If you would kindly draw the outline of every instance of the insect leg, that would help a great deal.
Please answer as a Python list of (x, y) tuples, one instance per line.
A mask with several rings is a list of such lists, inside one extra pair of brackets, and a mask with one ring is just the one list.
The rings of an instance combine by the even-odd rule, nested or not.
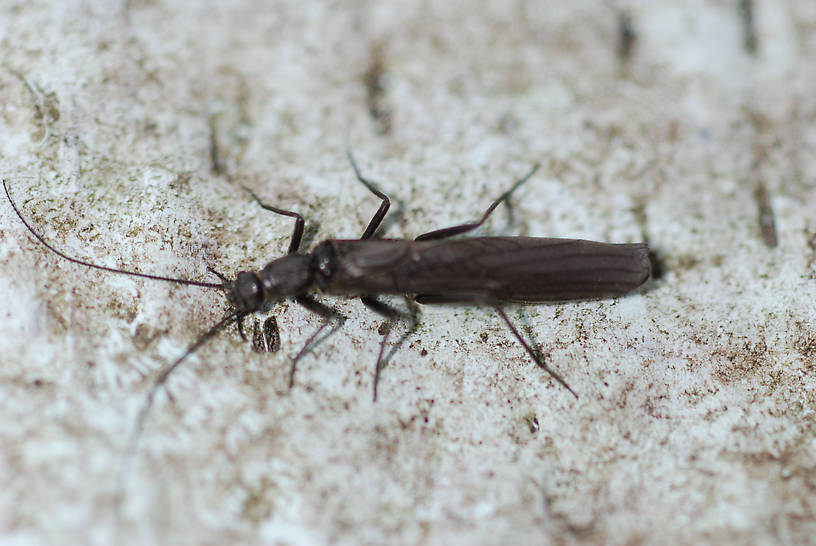
[(362, 296), (361, 300), (366, 307), (388, 320), (383, 324), (384, 332), (381, 332), (383, 336), (380, 346), (377, 360), (375, 368), (375, 372), (373, 392), (373, 401), (376, 402), (377, 396), (379, 379), (383, 364), (384, 349), (394, 324), (401, 318), (410, 318), (414, 324), (416, 321), (415, 317), (409, 315), (407, 316), (395, 309), (379, 301), (373, 296)]
[(319, 328), (309, 337), (301, 350), (296, 355), (293, 359), (289, 377), (289, 388), (291, 389), (294, 384), (294, 377), (297, 363), (308, 351), (317, 337), (331, 322), (334, 319), (344, 320), (344, 317), (334, 310), (308, 296), (302, 295), (295, 298), (296, 302), (308, 310), (322, 317), (324, 321)]
[(295, 227), (290, 242), (287, 254), (292, 254), (297, 252), (300, 246), (304, 230), (304, 218), (299, 214), (292, 211), (288, 211), (264, 204), (254, 192), (245, 186), (241, 187), (264, 209), (279, 214), (295, 218)]
[(369, 223), (360, 239), (363, 240), (371, 238), (383, 220), (390, 207), (390, 199), (370, 182), (362, 176), (350, 150), (348, 150), (347, 155), (357, 178), (370, 191), (382, 200), (381, 205)]
[[(386, 318), (388, 322), (383, 325), (386, 329), (381, 342), (375, 372), (373, 399), (376, 403), (378, 385), (382, 364), (384, 349), (394, 323), (402, 316), (398, 311), (377, 300), (372, 296), (362, 296), (361, 300), (364, 305), (376, 313)], [(362, 176), (350, 150), (348, 150), (347, 155), (357, 178), (370, 191), (383, 201), (359, 239), (364, 240), (372, 238), (374, 234), (382, 222), (390, 207), (390, 199), (370, 182)]]
[(491, 301), (489, 297), (484, 294), (474, 293), (461, 293), (457, 294), (417, 294), (414, 298), (417, 303), (424, 304), (476, 303), (490, 303), (500, 315), (516, 338), (522, 345), (528, 354), (534, 361), (537, 365), (543, 369), (578, 399), (578, 396), (562, 377), (543, 362), (535, 352), (523, 338), (507, 316), (501, 306)]
[(560, 375), (546, 365), (538, 356), (523, 338), (511, 322), (502, 308), (498, 305), (494, 305), (495, 310), (498, 312), (516, 338), (522, 345), (528, 354), (535, 362), (538, 366), (542, 368), (554, 378), (559, 383), (564, 387), (577, 399), (578, 395), (573, 390)]
[(419, 235), (415, 240), (428, 240), (441, 239), (468, 232), (473, 230), (481, 226), (500, 203), (507, 200), (512, 193), (520, 186), (528, 180), (539, 169), (539, 164), (536, 164), (525, 176), (513, 184), (513, 186), (498, 197), (488, 208), (479, 221), (471, 223), (467, 223), (446, 228), (439, 229)]

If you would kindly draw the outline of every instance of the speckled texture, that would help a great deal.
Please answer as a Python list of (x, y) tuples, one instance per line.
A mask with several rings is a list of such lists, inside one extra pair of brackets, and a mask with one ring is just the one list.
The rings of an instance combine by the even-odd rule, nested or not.
[(137, 412), (155, 375), (223, 314), (225, 299), (217, 292), (92, 272), (58, 259), (36, 244), (5, 203), (0, 212), (0, 542), (15, 544), (271, 543), (290, 544), (804, 543), (816, 537), (816, 188), (816, 5), (810, 0), (774, 2), (345, 2), (86, 2), (6, 2), (0, 16), (0, 169), (29, 218), (59, 249), (107, 265), (210, 281), (209, 266), (226, 273), (257, 267), (285, 251), (292, 224), (253, 205), (239, 185), (250, 186), (270, 203), (300, 211), (308, 220), (307, 238), (355, 237), (377, 208), (377, 201), (356, 183), (343, 151), (351, 146), (364, 172), (395, 199), (387, 234), (405, 237), (478, 217), (488, 203), (538, 161), (543, 168), (481, 232), (650, 242), (665, 272), (643, 292), (619, 300), (545, 306), (507, 306), (509, 314), (581, 396), (577, 401), (533, 365), (490, 308), (425, 307), (420, 324), (385, 368), (377, 404), (370, 400), (380, 321), (355, 300), (325, 299), (349, 318), (341, 329), (301, 362), (293, 391), (286, 391), (288, 362), (319, 321), (294, 304), (273, 309), (282, 330), (282, 351), (260, 356), (232, 330), (211, 341), (174, 374), (147, 421), (124, 499), (116, 504), (116, 477)]

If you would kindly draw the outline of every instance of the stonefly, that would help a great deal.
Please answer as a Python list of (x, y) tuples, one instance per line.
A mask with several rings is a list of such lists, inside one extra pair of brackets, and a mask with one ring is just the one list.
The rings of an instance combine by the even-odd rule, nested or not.
[(358, 180), (382, 202), (359, 240), (328, 239), (320, 243), (309, 253), (299, 252), (305, 221), (300, 214), (264, 204), (250, 189), (244, 188), (263, 209), (296, 219), (287, 254), (270, 262), (258, 272), (242, 271), (232, 280), (209, 268), (222, 282), (213, 283), (179, 279), (109, 268), (70, 257), (50, 245), (31, 227), (12, 200), (5, 179), (3, 185), (8, 199), (17, 215), (32, 235), (49, 250), (66, 260), (90, 268), (150, 279), (223, 290), (227, 296), (230, 308), (226, 315), (200, 337), (177, 359), (159, 372), (141, 409), (132, 440), (133, 448), (157, 392), (176, 368), (192, 353), (226, 326), (235, 323), (244, 340), (243, 318), (278, 300), (291, 298), (324, 320), (292, 360), (288, 386), (293, 386), (297, 363), (320, 333), (341, 315), (309, 295), (314, 292), (359, 297), (365, 306), (387, 319), (374, 371), (373, 396), (375, 402), (385, 346), (393, 324), (406, 315), (375, 299), (377, 294), (409, 294), (419, 304), (487, 304), (494, 308), (535, 363), (546, 371), (572, 394), (578, 397), (562, 377), (541, 360), (510, 321), (501, 306), (502, 302), (540, 303), (603, 298), (621, 296), (641, 286), (651, 275), (647, 244), (614, 244), (582, 240), (529, 237), (479, 237), (450, 239), (480, 227), (494, 210), (537, 171), (538, 164), (492, 203), (478, 221), (431, 231), (413, 239), (375, 239), (374, 235), (390, 207), (390, 200), (372, 183), (363, 177), (350, 151), (348, 157)]

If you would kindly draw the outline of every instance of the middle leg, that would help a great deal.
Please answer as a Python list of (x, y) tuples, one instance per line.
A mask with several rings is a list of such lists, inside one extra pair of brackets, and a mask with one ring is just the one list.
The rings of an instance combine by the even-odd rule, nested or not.
[(373, 296), (368, 295), (360, 297), (362, 302), (368, 308), (386, 319), (379, 332), (383, 335), (381, 342), (375, 367), (375, 371), (373, 391), (373, 401), (376, 402), (377, 398), (379, 378), (383, 367), (384, 352), (387, 341), (395, 323), (401, 319), (408, 318), (415, 325), (416, 321), (415, 317), (411, 315), (407, 315), (379, 301)]
[(365, 240), (372, 237), (382, 222), (390, 207), (390, 199), (373, 184), (362, 176), (358, 167), (350, 150), (348, 150), (347, 155), (357, 178), (370, 191), (382, 200), (381, 204), (377, 211), (366, 228), (360, 239)]
[(334, 310), (306, 295), (295, 297), (296, 302), (308, 310), (322, 317), (323, 322), (320, 326), (307, 340), (302, 348), (293, 359), (289, 376), (289, 390), (294, 386), (294, 379), (297, 363), (312, 347), (319, 334), (335, 319), (344, 320), (344, 317)]

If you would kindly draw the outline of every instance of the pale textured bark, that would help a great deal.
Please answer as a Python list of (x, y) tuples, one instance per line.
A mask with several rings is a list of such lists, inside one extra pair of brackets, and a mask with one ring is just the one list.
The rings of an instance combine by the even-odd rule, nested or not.
[(291, 303), (272, 310), (282, 329), (281, 352), (260, 356), (232, 330), (209, 343), (172, 376), (146, 423), (122, 507), (113, 505), (116, 478), (131, 428), (153, 377), (221, 316), (226, 304), (220, 293), (92, 272), (60, 260), (33, 241), (7, 205), (0, 205), (0, 533), (13, 543), (539, 544), (544, 543), (801, 543), (816, 537), (816, 310), (816, 10), (811, 0), (775, 2), (387, 2), (86, 2), (5, 5), (0, 16), (0, 167), (17, 201), (48, 240), (73, 256), (148, 273), (214, 281), (208, 266), (226, 274), (260, 266), (286, 250), (292, 222), (259, 209), (239, 186), (248, 185), (270, 204), (302, 212), (312, 240), (360, 235), (379, 202), (354, 180), (344, 149), (353, 148), (362, 170), (396, 201), (387, 234), (404, 237), (477, 218), (492, 199), (539, 161), (543, 167), (515, 196), (511, 216), (503, 206), (480, 234), (566, 237), (618, 242), (649, 241), (666, 271), (647, 291), (617, 300), (546, 306), (507, 306), (508, 313), (581, 397), (577, 401), (530, 361), (491, 308), (424, 307), (420, 323), (384, 369), (376, 405), (370, 400), (380, 321), (357, 301), (323, 298), (350, 320), (300, 363), (294, 391), (286, 391), (290, 358), (320, 321)]

